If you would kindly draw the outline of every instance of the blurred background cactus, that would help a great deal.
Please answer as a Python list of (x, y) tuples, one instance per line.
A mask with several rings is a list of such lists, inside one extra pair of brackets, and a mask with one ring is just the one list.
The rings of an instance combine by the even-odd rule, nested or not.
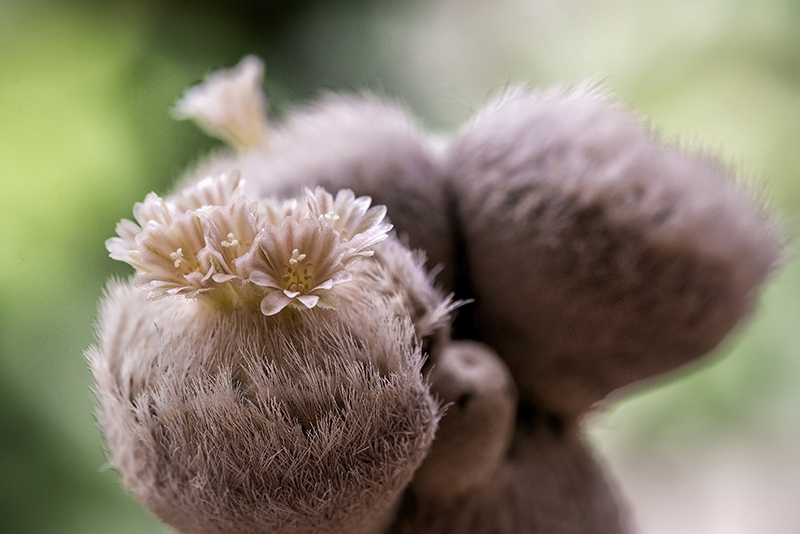
[[(327, 89), (339, 91), (369, 89), (404, 101), (432, 130), (451, 131), (508, 82), (525, 81), (538, 86), (598, 79), (655, 124), (665, 137), (717, 152), (770, 201), (783, 220), (792, 243), (800, 232), (800, 4), (794, 0), (600, 0), (433, 1), (341, 0), (134, 1), (0, 0), (0, 441), (0, 515), (4, 531), (18, 533), (143, 533), (168, 532), (119, 488), (118, 476), (105, 466), (100, 435), (92, 416), (95, 405), (82, 352), (93, 340), (96, 303), (108, 276), (127, 276), (131, 270), (109, 258), (103, 244), (116, 225), (149, 190), (165, 193), (184, 168), (216, 145), (190, 124), (172, 121), (168, 111), (184, 89), (218, 66), (233, 65), (250, 52), (263, 57), (267, 67), (265, 84), (273, 116)], [(789, 260), (765, 293), (755, 318), (708, 362), (632, 398), (623, 397), (586, 422), (587, 431), (618, 480), (643, 533), (800, 532), (800, 329), (800, 265)]]

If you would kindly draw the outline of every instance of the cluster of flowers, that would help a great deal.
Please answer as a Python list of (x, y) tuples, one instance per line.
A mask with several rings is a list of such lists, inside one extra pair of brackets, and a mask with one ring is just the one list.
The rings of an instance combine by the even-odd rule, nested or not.
[(110, 238), (106, 244), (112, 258), (129, 263), (136, 269), (134, 285), (148, 291), (149, 299), (175, 295), (203, 298), (223, 307), (245, 305), (258, 306), (264, 315), (276, 314), (288, 306), (301, 309), (318, 307), (335, 308), (338, 304), (333, 288), (352, 279), (348, 268), (358, 259), (372, 255), (374, 245), (386, 238), (391, 225), (383, 221), (387, 210), (382, 206), (370, 207), (370, 197), (355, 197), (351, 190), (342, 190), (334, 197), (323, 189), (305, 190), (303, 198), (280, 201), (265, 199), (254, 201), (246, 196), (239, 175), (222, 175), (207, 178), (177, 194), (163, 199), (153, 192), (134, 207), (135, 222), (123, 219), (117, 226), (118, 237)]

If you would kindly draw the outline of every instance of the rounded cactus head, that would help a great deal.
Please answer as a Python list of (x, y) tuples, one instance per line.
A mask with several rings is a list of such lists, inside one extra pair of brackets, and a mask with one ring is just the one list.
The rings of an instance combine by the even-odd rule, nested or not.
[(177, 195), (163, 199), (152, 194), (134, 209), (136, 222), (123, 221), (108, 246), (112, 256), (130, 263), (137, 269), (132, 281), (111, 283), (102, 305), (98, 345), (87, 352), (100, 405), (99, 416), (112, 466), (120, 472), (124, 484), (150, 511), (183, 533), (368, 532), (389, 520), (392, 508), (430, 448), (440, 411), (422, 375), (422, 340), (446, 328), (450, 304), (433, 289), (419, 258), (389, 235), (383, 207), (370, 207), (370, 199), (344, 191), (333, 196), (321, 189), (281, 202), (247, 197), (240, 180), (227, 175), (198, 182)]

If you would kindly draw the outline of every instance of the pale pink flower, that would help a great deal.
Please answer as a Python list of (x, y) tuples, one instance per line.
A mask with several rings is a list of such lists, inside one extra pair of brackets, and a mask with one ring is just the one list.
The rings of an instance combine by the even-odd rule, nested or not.
[(339, 235), (331, 226), (309, 216), (298, 221), (288, 216), (280, 226), (269, 225), (260, 232), (258, 243), (260, 253), (254, 256), (253, 272), (249, 276), (250, 281), (264, 289), (266, 293), (260, 305), (262, 313), (269, 316), (277, 313), (287, 306), (311, 308), (318, 306), (325, 308), (334, 308), (339, 303), (331, 291), (334, 286), (352, 279), (344, 264), (352, 255), (350, 247), (340, 241)]
[(262, 90), (263, 73), (264, 69), (263, 63), (257, 57), (247, 56), (235, 67), (214, 72), (202, 83), (188, 90), (175, 107), (175, 114), (178, 118), (195, 120), (208, 133), (225, 141), (240, 150), (245, 150), (266, 146), (268, 128), (265, 97)]
[(154, 298), (182, 294), (191, 298), (200, 296), (225, 308), (243, 304), (260, 308), (265, 315), (276, 314), (288, 306), (299, 309), (334, 308), (339, 304), (333, 288), (352, 279), (348, 268), (355, 260), (372, 255), (372, 246), (386, 238), (391, 225), (383, 221), (386, 210), (382, 206), (371, 208), (369, 197), (355, 197), (351, 191), (341, 191), (335, 198), (320, 187), (314, 191), (306, 189), (303, 201), (291, 199), (280, 202), (270, 199), (255, 202), (246, 197), (237, 175), (222, 175), (204, 180), (165, 200), (152, 193), (133, 209), (136, 223), (124, 219), (117, 227), (118, 237), (107, 240), (107, 246), (113, 258), (130, 263), (137, 270), (133, 283)]
[(179, 194), (168, 197), (167, 202), (170, 207), (181, 213), (187, 210), (197, 210), (211, 206), (223, 206), (235, 200), (244, 198), (243, 182), (239, 172), (234, 172), (213, 176), (209, 176), (182, 190)]
[(137, 270), (134, 280), (135, 286), (148, 291), (149, 298), (158, 298), (171, 295), (184, 294), (191, 297), (208, 289), (204, 281), (206, 275), (198, 255), (205, 245), (203, 222), (197, 214), (189, 210), (183, 214), (172, 217), (170, 224), (150, 224), (135, 238), (138, 248), (136, 262), (132, 264)]
[(348, 189), (341, 190), (337, 193), (335, 198), (321, 187), (317, 187), (314, 191), (305, 188), (305, 201), (313, 217), (324, 218), (329, 225), (338, 232), (342, 241), (348, 241), (351, 247), (357, 250), (356, 255), (365, 256), (373, 254), (369, 248), (386, 237), (386, 233), (392, 228), (390, 224), (382, 222), (386, 214), (386, 207), (381, 205), (370, 208), (371, 198), (366, 196), (356, 198), (353, 192)]
[(373, 253), (370, 247), (386, 238), (391, 225), (382, 222), (386, 212), (385, 207), (381, 206), (370, 209), (370, 197), (355, 197), (351, 190), (340, 191), (335, 198), (320, 187), (313, 191), (305, 189), (305, 210), (293, 203), (284, 203), (281, 207), (287, 215), (279, 225), (267, 224), (258, 235), (258, 253), (250, 258), (253, 262), (249, 280), (267, 292), (260, 305), (263, 314), (272, 315), (289, 306), (297, 308), (334, 308), (339, 304), (332, 289), (337, 285), (351, 280), (351, 275), (347, 268), (353, 261)]
[[(136, 286), (148, 291), (148, 297), (155, 298), (177, 294), (192, 296), (212, 289), (207, 282), (208, 278), (216, 274), (214, 262), (207, 259), (209, 255), (207, 233), (211, 230), (207, 221), (210, 214), (213, 221), (221, 222), (225, 218), (214, 211), (234, 210), (237, 205), (244, 203), (240, 187), (242, 183), (237, 174), (224, 175), (210, 177), (184, 189), (180, 194), (163, 199), (154, 193), (149, 193), (143, 202), (135, 204), (133, 212), (136, 222), (124, 219), (116, 226), (119, 237), (109, 239), (106, 244), (112, 258), (131, 264), (138, 271), (133, 281)], [(238, 212), (228, 217), (232, 222), (234, 218), (247, 220)], [(246, 222), (236, 226), (235, 231), (239, 232)], [(254, 227), (251, 231), (250, 244), (256, 232)], [(233, 231), (233, 227), (225, 226), (228, 230), (225, 235)]]

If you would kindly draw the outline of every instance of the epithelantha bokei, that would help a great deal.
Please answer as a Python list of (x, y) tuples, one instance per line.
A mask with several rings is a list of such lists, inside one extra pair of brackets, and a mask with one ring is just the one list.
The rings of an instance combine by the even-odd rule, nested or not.
[(128, 490), (160, 519), (184, 534), (343, 533), (622, 533), (630, 528), (615, 494), (580, 436), (579, 419), (611, 394), (694, 361), (718, 345), (753, 309), (760, 288), (781, 258), (781, 241), (771, 218), (715, 158), (666, 145), (628, 111), (597, 89), (535, 91), (521, 86), (507, 90), (446, 141), (433, 142), (402, 108), (372, 95), (328, 95), (270, 125), (261, 88), (262, 63), (253, 57), (189, 90), (175, 109), (230, 145), (189, 171), (171, 196), (148, 195), (106, 244), (113, 258), (130, 263), (136, 272), (129, 280), (111, 282), (102, 303), (97, 345), (88, 351), (109, 458)]

